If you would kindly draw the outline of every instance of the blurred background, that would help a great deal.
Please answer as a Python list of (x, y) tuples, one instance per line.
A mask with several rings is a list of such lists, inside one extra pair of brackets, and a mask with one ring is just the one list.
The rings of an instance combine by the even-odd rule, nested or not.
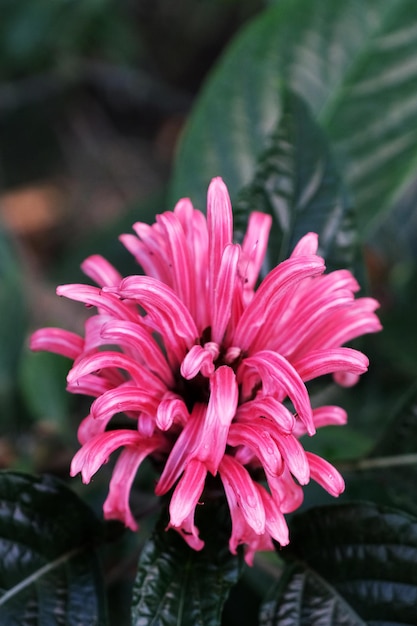
[[(233, 48), (225, 65), (209, 89), (202, 85), (234, 36), (266, 8), (281, 5), (277, 0), (0, 0), (0, 468), (53, 474), (67, 481), (72, 454), (78, 449), (75, 429), (88, 410), (90, 400), (65, 393), (65, 380), (70, 363), (49, 353), (31, 354), (26, 345), (30, 332), (41, 326), (59, 326), (79, 332), (88, 313), (81, 305), (56, 297), (56, 284), (84, 281), (79, 265), (89, 254), (102, 253), (124, 274), (137, 272), (137, 266), (116, 238), (136, 221), (153, 221), (155, 213), (172, 208), (172, 186), (169, 201), (168, 192), (178, 142), (198, 95), (205, 97), (191, 128), (175, 190), (181, 187), (183, 175), (202, 192), (211, 175), (228, 174), (237, 192), (247, 171), (252, 177), (261, 139), (268, 137), (279, 108), (278, 84), (282, 77), (303, 96), (331, 140), (356, 204), (359, 225), (368, 224), (368, 234), (359, 231), (366, 267), (360, 279), (380, 301), (385, 333), (365, 339), (365, 351), (371, 358), (372, 370), (354, 390), (331, 399), (349, 409), (349, 427), (321, 434), (317, 451), (332, 460), (360, 457), (370, 451), (389, 419), (391, 410), (416, 380), (417, 370), (417, 223), (416, 198), (417, 181), (417, 21), (414, 0), (371, 3), (281, 3), (287, 8), (287, 20), (280, 25), (276, 11), (274, 27), (281, 27), (277, 43), (266, 19), (261, 29)], [(115, 534), (115, 543), (102, 550), (113, 624), (128, 624), (130, 591), (140, 549), (156, 517), (141, 520), (142, 533)], [(227, 620), (229, 626), (258, 613), (252, 597), (260, 598), (266, 587), (261, 571), (251, 571), (240, 585), (250, 587), (252, 595), (239, 593)], [(133, 496), (132, 509), (139, 516), (158, 511), (152, 493), (152, 467), (143, 467)], [(77, 478), (69, 483), (100, 513), (112, 468), (106, 467), (87, 488)], [(399, 442), (401, 449), (384, 448), (384, 455), (416, 451), (415, 395), (402, 435), (387, 436), (388, 443)], [(397, 496), (399, 483), (408, 488), (403, 507), (417, 513), (415, 494), (416, 471), (406, 468), (390, 494)], [(387, 495), (391, 470), (383, 483), (378, 476), (381, 500)], [(307, 505), (323, 496), (306, 495)], [(247, 75), (238, 53), (247, 58)], [(376, 493), (374, 482), (367, 494)], [(350, 72), (353, 57), (356, 74)]]
[[(88, 411), (88, 400), (66, 394), (65, 379), (70, 363), (51, 354), (31, 354), (26, 347), (30, 332), (40, 326), (52, 325), (80, 331), (87, 312), (77, 304), (59, 299), (54, 292), (58, 283), (83, 281), (79, 265), (88, 254), (103, 253), (124, 273), (138, 270), (116, 237), (138, 220), (153, 220), (154, 214), (172, 207), (164, 205), (177, 140), (203, 80), (234, 33), (267, 4), (260, 0), (86, 0), (0, 0), (0, 427), (0, 467), (34, 473), (51, 473), (67, 481), (70, 460), (78, 446), (75, 433), (80, 420)], [(137, 554), (152, 525), (152, 517), (142, 525), (143, 532), (140, 536), (130, 533), (117, 541), (103, 556), (110, 597), (110, 612), (118, 624), (129, 623), (129, 592), (136, 569)], [(85, 491), (79, 480), (70, 482), (96, 509), (99, 517), (109, 478), (107, 471)], [(148, 474), (144, 470), (134, 508), (147, 514), (153, 505)]]
[[(54, 296), (56, 283), (82, 280), (78, 267), (85, 256), (97, 252), (105, 254), (123, 270), (130, 261), (116, 237), (138, 219), (152, 218), (156, 211), (165, 210), (164, 196), (177, 140), (202, 81), (228, 41), (246, 20), (263, 8), (263, 0), (189, 0), (179, 3), (169, 0), (0, 0), (0, 189), (2, 344), (0, 391), (1, 422), (0, 467), (27, 465), (36, 471), (57, 470), (57, 463), (67, 473), (68, 458), (51, 456), (27, 447), (40, 444), (27, 439), (27, 429), (38, 412), (42, 429), (48, 417), (35, 398), (52, 392), (42, 388), (37, 361), (54, 357), (25, 354), (25, 363), (21, 359), (23, 343), (29, 329), (48, 324), (61, 325), (75, 329), (82, 324), (83, 310)], [(59, 413), (65, 421), (66, 405), (62, 397), (51, 402), (48, 429), (55, 430)], [(23, 444), (18, 437), (22, 432), (26, 434)]]

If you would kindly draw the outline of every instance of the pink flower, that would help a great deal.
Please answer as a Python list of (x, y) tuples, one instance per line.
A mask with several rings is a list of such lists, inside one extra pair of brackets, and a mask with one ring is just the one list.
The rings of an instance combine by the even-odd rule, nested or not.
[[(342, 477), (328, 462), (304, 450), (298, 438), (304, 434), (313, 435), (318, 426), (346, 423), (346, 412), (336, 405), (312, 408), (305, 382), (326, 374), (333, 374), (339, 383), (353, 384), (369, 365), (363, 353), (341, 346), (360, 335), (380, 330), (380, 323), (374, 312), (378, 305), (374, 299), (353, 297), (359, 286), (349, 271), (341, 270), (325, 275), (324, 259), (317, 255), (318, 236), (309, 232), (297, 245), (290, 258), (271, 271), (256, 289), (271, 224), (270, 215), (252, 213), (242, 246), (233, 243), (232, 211), (227, 190), (221, 179), (213, 179), (208, 191), (207, 218), (186, 199), (180, 200), (174, 210), (157, 216), (155, 225), (134, 224), (135, 235), (122, 235), (121, 240), (147, 274), (123, 277), (104, 259), (95, 255), (84, 261), (83, 270), (99, 287), (75, 284), (58, 287), (57, 293), (98, 309), (86, 324), (84, 338), (62, 329), (46, 328), (35, 332), (31, 340), (32, 349), (56, 352), (75, 360), (68, 377), (68, 391), (95, 396), (88, 416), (81, 423), (78, 434), (81, 447), (72, 461), (71, 476), (80, 472), (86, 484), (117, 448), (123, 449), (115, 465), (104, 509), (104, 517), (120, 519), (133, 530), (138, 528), (129, 506), (130, 487), (143, 460), (149, 455), (162, 470), (154, 492), (159, 496), (172, 492), (169, 510), (171, 527), (178, 531), (192, 548), (199, 550), (204, 545), (194, 521), (196, 507), (212, 496), (206, 480), (209, 473), (222, 485), (232, 518), (231, 552), (244, 543), (249, 564), (256, 550), (273, 549), (272, 539), (284, 546), (289, 541), (285, 515), (300, 506), (303, 498), (302, 486), (312, 478), (335, 497), (345, 489)], [(131, 428), (106, 430), (113, 416), (123, 411), (131, 422)]]

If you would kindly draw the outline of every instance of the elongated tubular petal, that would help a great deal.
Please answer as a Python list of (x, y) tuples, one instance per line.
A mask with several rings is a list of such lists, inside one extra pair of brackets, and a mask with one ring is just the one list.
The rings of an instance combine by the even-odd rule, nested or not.
[(253, 418), (260, 416), (270, 417), (282, 433), (287, 434), (291, 433), (294, 427), (295, 421), (294, 415), (280, 402), (271, 396), (258, 396), (255, 400), (246, 402), (237, 408), (237, 420), (251, 422)]
[(328, 462), (322, 458), (310, 452), (306, 452), (306, 453), (310, 467), (311, 477), (314, 480), (333, 496), (336, 497), (340, 495), (345, 489), (345, 484), (343, 479), (339, 472)]
[(227, 244), (223, 251), (216, 281), (212, 312), (212, 340), (218, 344), (222, 341), (231, 315), (233, 296), (234, 298), (234, 287), (237, 275), (237, 269), (240, 253), (240, 249), (239, 245)]
[(122, 353), (106, 351), (108, 352), (99, 352), (85, 357), (79, 360), (68, 374), (67, 380), (70, 384), (88, 374), (93, 373), (104, 368), (116, 368), (126, 370), (140, 389), (149, 390), (156, 394), (163, 394), (166, 390), (166, 385), (157, 377), (131, 357)]
[(108, 313), (118, 319), (128, 319), (135, 322), (138, 321), (139, 315), (131, 308), (122, 302), (118, 297), (111, 293), (106, 292), (102, 289), (92, 286), (80, 284), (60, 285), (56, 291), (58, 296), (63, 296), (76, 301), (82, 302), (89, 306), (94, 306)]
[(285, 294), (288, 289), (303, 278), (319, 275), (324, 271), (324, 261), (320, 257), (308, 256), (287, 259), (270, 272), (260, 285), (252, 300), (242, 314), (236, 328), (233, 340), (233, 345), (238, 345), (244, 350), (249, 351), (256, 338), (257, 333), (264, 323), (270, 312), (276, 304)]
[[(307, 339), (311, 336), (314, 337), (316, 333), (322, 329), (332, 317), (338, 315), (343, 308), (352, 303), (353, 295), (349, 292), (345, 290), (329, 296), (327, 294), (321, 298), (318, 297), (315, 303), (311, 306), (305, 306), (298, 314), (294, 314), (290, 323), (285, 324), (286, 330), (280, 334), (279, 344), (274, 347), (282, 354), (287, 355), (296, 352), (298, 347), (301, 351)], [(263, 344), (258, 336), (257, 347)]]
[(214, 178), (211, 182), (208, 190), (207, 199), (207, 222), (209, 251), (209, 294), (211, 294), (211, 310), (214, 310), (215, 288), (223, 251), (227, 244), (232, 243), (233, 231), (233, 224), (232, 209), (227, 188), (223, 181), (219, 178)]
[(155, 450), (158, 444), (154, 441), (148, 445), (144, 442), (138, 446), (128, 446), (124, 448), (115, 464), (110, 482), (108, 495), (103, 505), (103, 510), (105, 519), (116, 519), (121, 521), (134, 532), (138, 529), (138, 525), (132, 514), (129, 504), (129, 498), (132, 485), (140, 465), (147, 456)]
[(258, 484), (255, 484), (260, 494), (265, 511), (266, 518), (266, 522), (265, 526), (266, 532), (282, 546), (288, 545), (289, 541), (289, 530), (283, 514), (282, 513), (274, 500), (264, 487)]
[(151, 393), (130, 385), (123, 385), (106, 392), (95, 400), (92, 404), (90, 411), (92, 416), (96, 419), (107, 419), (117, 413), (125, 413), (130, 411), (139, 412), (143, 412), (155, 415), (158, 408), (159, 400)]
[(160, 250), (158, 248), (154, 251), (141, 241), (134, 235), (129, 234), (124, 234), (119, 236), (119, 240), (132, 255), (136, 259), (137, 263), (141, 266), (145, 274), (168, 284), (169, 279), (167, 263), (162, 261), (160, 254)]
[(47, 351), (67, 357), (74, 360), (82, 353), (84, 346), (84, 339), (77, 334), (58, 328), (48, 327), (37, 330), (33, 333), (30, 339), (30, 349), (36, 351)]
[[(67, 383), (67, 390), (74, 394), (91, 395), (89, 396), (97, 397), (109, 390), (114, 388), (115, 384), (105, 377), (92, 374), (87, 374), (87, 375), (71, 383)], [(122, 379), (120, 383), (124, 382)]]
[(121, 275), (105, 258), (100, 255), (93, 255), (82, 261), (81, 268), (84, 273), (101, 287), (106, 286), (114, 286), (119, 284), (122, 279)]
[(256, 534), (261, 535), (265, 530), (265, 510), (260, 496), (251, 477), (246, 469), (232, 457), (226, 453), (223, 457), (219, 467), (220, 476), (227, 496), (230, 489), (233, 493), (246, 521)]
[(320, 329), (305, 342), (302, 347), (304, 354), (307, 350), (311, 350), (337, 347), (350, 341), (364, 334), (378, 332), (382, 330), (382, 326), (378, 318), (374, 312), (380, 304), (375, 300), (371, 298), (359, 298), (353, 302), (351, 306), (343, 311), (340, 311)]
[(291, 258), (313, 254), (316, 254), (318, 249), (318, 233), (310, 232), (305, 235), (299, 240), (291, 254)]
[(119, 289), (119, 295), (124, 298), (128, 298), (142, 305), (156, 325), (163, 338), (165, 344), (172, 352), (178, 362), (182, 362), (185, 352), (185, 347), (190, 348), (196, 341), (199, 335), (191, 314), (172, 289), (160, 282), (150, 277), (144, 276), (140, 277), (132, 276), (123, 280)]
[(300, 485), (296, 484), (288, 468), (286, 466), (283, 472), (280, 476), (276, 476), (266, 473), (268, 485), (274, 499), (279, 505), (280, 510), (284, 513), (288, 513), (292, 512), (301, 506), (304, 498), (303, 490)]
[[(328, 405), (330, 406), (324, 406), (313, 409), (313, 419), (316, 429), (326, 426), (332, 425), (339, 426), (345, 425), (347, 422), (347, 414), (345, 410), (338, 406)], [(306, 430), (301, 421), (297, 420), (293, 432), (296, 437), (300, 437), (306, 434)]]
[(367, 357), (362, 353), (356, 350), (349, 348), (335, 348), (331, 349), (327, 349), (311, 351), (304, 357), (294, 363), (293, 364), (300, 377), (305, 381), (327, 374), (341, 371), (356, 374), (362, 374), (368, 369), (369, 361)]
[(203, 491), (207, 472), (205, 465), (201, 462), (195, 459), (191, 459), (187, 465), (181, 478), (172, 495), (169, 508), (170, 516), (170, 524), (174, 527), (180, 527), (184, 521), (190, 514), (194, 514), (195, 509)]
[[(199, 532), (197, 528), (194, 523), (194, 511), (192, 511), (186, 519), (182, 523), (180, 527), (174, 527), (177, 532), (181, 535), (184, 540), (193, 550), (199, 551), (205, 546), (204, 542), (199, 537)], [(171, 526), (169, 523), (168, 528)]]
[[(277, 444), (285, 463), (292, 475), (295, 476), (300, 484), (304, 485), (308, 483), (310, 479), (310, 470), (306, 454), (303, 447), (300, 443), (297, 438), (292, 435), (284, 435), (280, 434), (276, 439)], [(268, 475), (273, 475), (268, 472), (267, 468)]]
[(156, 216), (157, 223), (162, 227), (166, 240), (167, 252), (169, 260), (169, 269), (172, 277), (171, 282), (174, 290), (180, 299), (192, 314), (195, 312), (195, 301), (196, 293), (194, 277), (194, 269), (190, 258), (188, 244), (181, 224), (177, 216), (172, 212), (167, 212)]
[[(200, 371), (206, 377), (210, 377), (214, 371), (213, 352), (199, 345), (196, 345), (191, 348), (182, 361), (180, 369), (181, 375), (185, 379), (190, 380), (196, 376)], [(217, 358), (219, 352), (217, 348)]]
[(111, 419), (110, 415), (108, 419), (96, 420), (90, 413), (82, 420), (78, 428), (77, 435), (78, 440), (81, 445), (83, 445), (89, 441), (105, 431), (108, 423)]
[(173, 386), (174, 380), (172, 372), (159, 346), (148, 329), (143, 327), (140, 323), (136, 323), (126, 320), (113, 320), (103, 325), (101, 332), (103, 338), (115, 344), (125, 345), (135, 349), (140, 353), (141, 358), (148, 368), (169, 386)]
[(229, 429), (227, 444), (233, 447), (241, 445), (247, 446), (252, 449), (261, 462), (262, 466), (268, 470), (272, 474), (279, 475), (282, 470), (282, 457), (278, 448), (274, 440), (266, 429), (259, 429), (252, 425), (239, 423), (232, 423)]
[(289, 397), (295, 408), (300, 418), (306, 426), (307, 431), (310, 435), (314, 435), (315, 429), (312, 417), (312, 410), (307, 390), (297, 370), (283, 357), (277, 353), (267, 350), (259, 352), (252, 356), (244, 359), (238, 371), (238, 382), (241, 382), (245, 375), (244, 371), (246, 367), (253, 368), (258, 371), (262, 381), (263, 393), (266, 395), (275, 395), (282, 391)]
[(158, 437), (154, 437), (146, 439), (136, 431), (122, 429), (117, 431), (109, 431), (98, 435), (93, 439), (87, 442), (75, 455), (72, 460), (70, 473), (72, 477), (81, 471), (83, 483), (88, 483), (101, 466), (106, 463), (110, 455), (118, 448), (124, 446), (136, 446), (140, 448), (142, 445), (159, 447), (163, 441)]
[(155, 495), (163, 495), (169, 491), (184, 470), (186, 465), (193, 456), (193, 452), (196, 446), (201, 425), (206, 409), (203, 405), (195, 405), (192, 413), (188, 421), (181, 432), (170, 453), (158, 482), (155, 488)]
[(178, 395), (171, 392), (167, 392), (159, 404), (157, 409), (156, 420), (156, 425), (163, 431), (169, 430), (174, 422), (178, 422), (184, 425), (188, 421), (189, 415), (188, 410), (183, 400)]
[(210, 396), (204, 421), (200, 429), (199, 438), (199, 443), (193, 451), (193, 456), (204, 462), (208, 470), (215, 476), (220, 462), (225, 452), (228, 433), (230, 425), (235, 415), (238, 401), (238, 388), (235, 375), (232, 369), (227, 366), (220, 366), (214, 373), (210, 380)]
[(247, 230), (242, 245), (242, 261), (246, 264), (240, 268), (245, 281), (245, 289), (254, 289), (266, 253), (269, 234), (272, 223), (272, 216), (265, 213), (255, 211), (250, 214)]

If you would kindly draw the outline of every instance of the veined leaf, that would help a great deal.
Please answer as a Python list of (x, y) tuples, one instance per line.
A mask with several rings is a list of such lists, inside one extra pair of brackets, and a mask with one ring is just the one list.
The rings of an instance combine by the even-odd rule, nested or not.
[(50, 477), (37, 478), (14, 472), (0, 472), (0, 623), (4, 626), (33, 626), (38, 623), (44, 626), (78, 626), (82, 624), (105, 626), (107, 621), (103, 598), (102, 584), (95, 547), (100, 534), (100, 525), (91, 511), (74, 493)]
[(329, 269), (352, 266), (354, 259), (356, 232), (354, 226), (353, 211), (330, 156), (327, 141), (322, 130), (314, 120), (302, 98), (291, 92), (285, 92), (283, 100), (283, 111), (277, 128), (271, 135), (268, 147), (259, 159), (254, 178), (249, 185), (242, 190), (235, 204), (235, 223), (239, 228), (254, 209), (273, 215), (273, 226), (269, 244), (270, 264), (274, 266), (289, 256), (299, 239), (309, 231), (321, 233), (320, 248)]
[(377, 626), (412, 626), (416, 619), (417, 593), (417, 519), (399, 511), (370, 504), (350, 504), (318, 508), (294, 517), (291, 526), (291, 544), (279, 554), (289, 563), (272, 599), (267, 602), (262, 612), (261, 626)]
[(227, 535), (214, 521), (213, 514), (211, 527), (207, 533), (201, 533), (207, 543), (201, 552), (193, 551), (174, 530), (165, 531), (166, 524), (159, 524), (153, 536), (146, 545), (141, 556), (133, 594), (132, 615), (132, 626), (219, 626), (224, 603), (232, 586), (237, 582), (240, 571), (240, 559), (229, 552)]
[(271, 133), (283, 111), (279, 87), (283, 82), (304, 98), (330, 139), (343, 172), (354, 193), (361, 235), (365, 236), (375, 227), (377, 220), (399, 200), (417, 176), (417, 11), (413, 0), (382, 0), (331, 2), (312, 2), (308, 0), (281, 0), (268, 8), (233, 41), (207, 83), (194, 110), (180, 146), (171, 193), (173, 199), (189, 194), (199, 207), (205, 207), (205, 191), (209, 179), (217, 174), (223, 176), (234, 200), (238, 191), (253, 179), (258, 158), (267, 145)]

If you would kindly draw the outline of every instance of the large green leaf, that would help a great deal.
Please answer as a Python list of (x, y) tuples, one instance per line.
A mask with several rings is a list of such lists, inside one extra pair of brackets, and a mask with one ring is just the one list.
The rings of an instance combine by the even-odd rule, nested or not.
[(353, 266), (356, 234), (351, 207), (330, 155), (326, 139), (322, 131), (312, 117), (304, 101), (293, 92), (285, 92), (283, 99), (283, 112), (276, 129), (271, 135), (268, 147), (259, 159), (253, 180), (241, 192), (235, 205), (235, 225), (241, 229), (254, 207), (273, 216), (273, 226), (269, 242), (270, 262), (272, 266), (287, 258), (300, 238), (310, 231), (321, 233), (320, 241), (321, 251), (329, 268)]
[(102, 584), (95, 547), (100, 537), (100, 525), (91, 511), (73, 492), (50, 477), (40, 478), (13, 472), (0, 472), (0, 623), (4, 626), (33, 626), (38, 623), (44, 626), (78, 626), (82, 624), (103, 626), (107, 623)]
[(274, 596), (264, 607), (261, 619), (261, 626), (411, 626), (416, 623), (417, 589), (417, 519), (395, 510), (369, 504), (352, 504), (318, 508), (293, 518), (291, 526), (291, 542), (289, 547), (279, 553), (289, 563), (275, 591)]
[(238, 190), (252, 180), (259, 155), (263, 152), (282, 110), (279, 84), (285, 83), (304, 97), (328, 135), (348, 181), (353, 190), (363, 236), (374, 227), (376, 217), (382, 215), (401, 197), (417, 176), (417, 13), (414, 0), (345, 0), (341, 2), (312, 2), (308, 0), (281, 0), (271, 6), (235, 39), (207, 83), (187, 127), (179, 151), (171, 193), (173, 199), (187, 194), (202, 207), (205, 203), (204, 196), (208, 181), (214, 175), (224, 176), (234, 199)]
[(237, 582), (240, 571), (240, 559), (229, 552), (227, 532), (217, 524), (218, 516), (210, 506), (212, 516), (204, 515), (207, 524), (202, 533), (206, 545), (200, 553), (192, 550), (174, 530), (165, 531), (166, 523), (159, 524), (153, 536), (146, 545), (141, 556), (134, 588), (132, 611), (132, 626), (201, 626), (219, 626), (223, 607), (231, 587)]

